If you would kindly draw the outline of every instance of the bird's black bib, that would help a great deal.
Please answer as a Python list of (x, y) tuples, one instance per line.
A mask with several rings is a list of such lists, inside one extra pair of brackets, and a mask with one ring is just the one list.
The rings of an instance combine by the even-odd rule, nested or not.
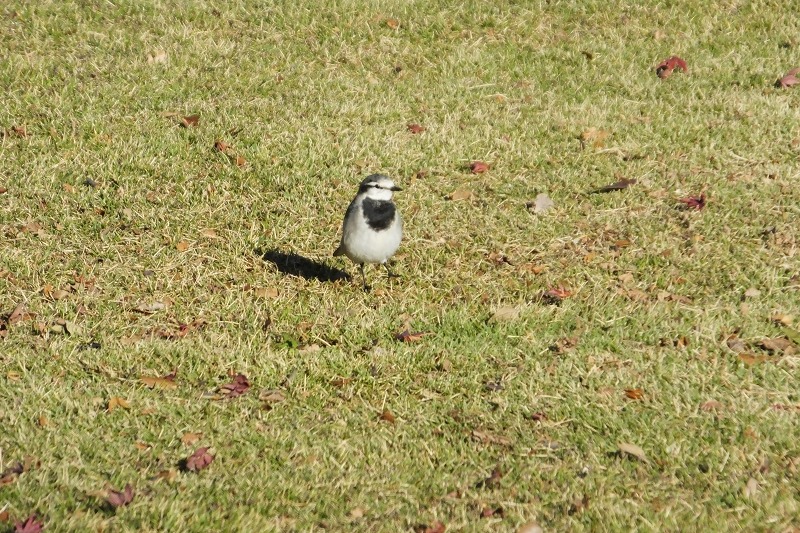
[(385, 230), (390, 227), (395, 218), (396, 209), (394, 203), (390, 201), (378, 200), (374, 200), (369, 198), (365, 198), (362, 203), (362, 211), (368, 225), (372, 230), (377, 231)]

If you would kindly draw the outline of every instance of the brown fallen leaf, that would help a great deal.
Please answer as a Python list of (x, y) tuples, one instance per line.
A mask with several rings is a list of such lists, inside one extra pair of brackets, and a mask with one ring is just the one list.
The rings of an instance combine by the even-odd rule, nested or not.
[(408, 329), (402, 330), (402, 332), (395, 334), (395, 340), (406, 343), (418, 342), (425, 336), (431, 334), (428, 332), (412, 332)]
[(623, 178), (616, 182), (590, 191), (590, 193), (606, 193), (625, 189), (637, 183), (636, 179)]
[(6, 187), (0, 186), (0, 194), (4, 194), (9, 190)]
[(202, 436), (202, 432), (185, 432), (181, 438), (181, 442), (185, 445), (190, 446), (194, 444), (199, 441)]
[(15, 522), (14, 529), (14, 533), (40, 533), (44, 527), (43, 523), (38, 520), (35, 514), (31, 514), (27, 519), (23, 521), (19, 521)]
[(800, 80), (797, 76), (798, 73), (800, 73), (800, 68), (794, 68), (789, 70), (785, 75), (776, 81), (775, 86), (778, 88), (788, 88), (798, 84), (800, 84)]
[(184, 252), (188, 250), (190, 245), (187, 241), (183, 240), (180, 240), (176, 245), (176, 250), (180, 252)]
[(178, 385), (175, 380), (176, 378), (176, 372), (160, 377), (143, 376), (139, 379), (143, 384), (151, 388), (170, 389), (175, 389)]
[(639, 400), (643, 398), (644, 394), (643, 390), (640, 388), (635, 388), (631, 389), (625, 389), (625, 396), (630, 399), (635, 400)]
[(701, 210), (705, 208), (706, 204), (706, 197), (705, 193), (702, 193), (698, 196), (689, 196), (684, 198), (680, 198), (678, 201), (684, 204), (686, 209), (692, 209)]
[(213, 462), (215, 456), (209, 453), (210, 448), (206, 447), (200, 447), (192, 455), (185, 459), (184, 469), (193, 472), (197, 472), (206, 468)]
[(777, 337), (775, 338), (768, 338), (761, 340), (758, 344), (761, 348), (770, 352), (783, 352), (784, 354), (791, 355), (797, 352), (797, 346), (790, 340), (784, 337)]
[(110, 488), (107, 493), (106, 500), (111, 507), (115, 509), (122, 506), (125, 506), (131, 503), (135, 495), (133, 488), (130, 484), (126, 484), (125, 488), (121, 492)]
[(618, 444), (618, 450), (621, 455), (625, 455), (633, 457), (643, 462), (648, 463), (645, 453), (642, 448), (637, 445), (623, 442)]
[(385, 408), (382, 412), (379, 418), (380, 420), (388, 422), (392, 424), (395, 424), (396, 419), (392, 412), (387, 408)]
[(673, 56), (661, 62), (656, 68), (656, 75), (663, 80), (668, 78), (676, 68), (681, 70), (686, 73), (688, 70), (687, 63), (681, 58), (677, 56)]
[(794, 320), (794, 316), (790, 314), (780, 313), (774, 313), (770, 318), (770, 320), (780, 325), (785, 326), (791, 326)]
[(708, 400), (700, 405), (700, 409), (707, 412), (710, 411), (716, 411), (722, 409), (723, 405), (719, 402), (714, 400)]
[(738, 358), (744, 363), (749, 366), (765, 362), (770, 361), (770, 357), (761, 355), (756, 355), (749, 353), (739, 353)]
[(385, 22), (386, 26), (390, 28), (391, 29), (396, 30), (399, 28), (400, 24), (399, 20), (398, 20), (394, 18), (387, 18)]
[(470, 171), (474, 174), (479, 174), (487, 172), (490, 168), (488, 164), (482, 161), (474, 161), (469, 165)]
[(408, 124), (407, 125), (407, 129), (410, 133), (414, 134), (418, 134), (423, 132), (427, 129), (419, 124), (414, 123), (410, 123)]
[(229, 144), (221, 140), (216, 140), (214, 144), (214, 149), (221, 152), (225, 153), (226, 152), (231, 148)]
[(604, 146), (606, 139), (610, 136), (611, 132), (605, 130), (594, 128), (589, 128), (581, 133), (580, 137), (581, 147), (584, 148), (590, 143), (594, 148), (601, 148)]
[(180, 125), (185, 128), (196, 127), (199, 123), (200, 116), (198, 114), (185, 116), (181, 119)]
[(747, 347), (743, 341), (734, 333), (727, 337), (726, 342), (729, 349), (736, 353), (743, 353), (747, 351)]
[(230, 399), (235, 398), (245, 393), (250, 387), (250, 383), (247, 377), (240, 373), (233, 377), (233, 382), (219, 386), (218, 392), (224, 398)]
[(108, 401), (107, 406), (107, 412), (113, 412), (116, 408), (126, 409), (130, 409), (130, 402), (120, 397), (116, 396), (112, 396)]
[(458, 189), (448, 195), (448, 199), (455, 201), (468, 200), (473, 199), (474, 195), (472, 191), (468, 189)]
[(549, 289), (543, 292), (539, 296), (540, 300), (544, 303), (550, 305), (559, 305), (561, 301), (571, 296), (572, 292), (568, 290), (561, 286)]

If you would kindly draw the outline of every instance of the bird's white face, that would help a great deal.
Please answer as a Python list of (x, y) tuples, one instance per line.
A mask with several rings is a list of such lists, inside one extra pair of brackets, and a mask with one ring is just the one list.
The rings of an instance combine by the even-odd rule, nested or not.
[(386, 176), (380, 175), (375, 175), (369, 177), (362, 182), (359, 189), (359, 194), (362, 194), (371, 199), (376, 200), (388, 201), (392, 199), (393, 192), (402, 190), (400, 187), (396, 186), (394, 182)]

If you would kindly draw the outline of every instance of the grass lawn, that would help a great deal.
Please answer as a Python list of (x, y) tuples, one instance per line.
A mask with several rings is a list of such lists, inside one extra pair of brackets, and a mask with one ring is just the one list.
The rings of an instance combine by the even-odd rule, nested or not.
[[(310, 3), (259, 1), (12, 0), (0, 7), (0, 468), (0, 531), (34, 513), (47, 531), (519, 531), (631, 530), (796, 531), (800, 526), (800, 170), (800, 88), (775, 88), (775, 80), (800, 63), (799, 16), (792, 2), (602, 2), (354, 1)], [(402, 279), (386, 280), (384, 269), (366, 269), (372, 292), (362, 292), (357, 267), (331, 254), (339, 242), (341, 218), (361, 179), (374, 172), (388, 173), (405, 190), (395, 196), (407, 230), (393, 266)], [(661, 81), (654, 72), (661, 59), (682, 56), (690, 68)], [(205, 446), (214, 462), (195, 472), (182, 462)], [(637, 182), (622, 190), (593, 194), (589, 191), (627, 178)], [(552, 209), (536, 214), (531, 203), (542, 192), (554, 201)], [(128, 505), (112, 506), (113, 492), (131, 485)], [(706, 207), (694, 210), (679, 200), (703, 194)], [(405, 329), (426, 334), (401, 342), (395, 336)], [(471, 173), (472, 161), (488, 163), (488, 172)]]

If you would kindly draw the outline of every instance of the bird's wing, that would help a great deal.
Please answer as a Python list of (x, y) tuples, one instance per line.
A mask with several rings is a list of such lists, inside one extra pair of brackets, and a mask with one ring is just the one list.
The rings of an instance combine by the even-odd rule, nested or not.
[(333, 256), (340, 256), (345, 254), (344, 247), (344, 238), (345, 226), (349, 217), (355, 208), (357, 203), (355, 199), (349, 204), (347, 209), (343, 220), (342, 229), (342, 237), (339, 245), (335, 251), (333, 252)]

